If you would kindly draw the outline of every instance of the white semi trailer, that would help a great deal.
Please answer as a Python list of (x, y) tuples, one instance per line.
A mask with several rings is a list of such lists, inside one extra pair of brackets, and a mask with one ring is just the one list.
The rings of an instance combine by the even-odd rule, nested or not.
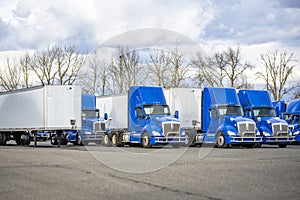
[[(203, 138), (203, 134), (200, 135), (196, 133), (201, 132), (201, 123), (202, 108), (201, 110), (202, 102), (202, 90), (198, 88), (171, 88), (169, 89), (164, 89), (165, 98), (170, 108), (171, 113), (176, 113), (178, 119), (180, 119), (182, 126), (190, 140), (189, 143), (192, 144), (198, 143), (202, 143)], [(196, 136), (201, 137), (196, 139)]]
[(5, 145), (8, 140), (14, 139), (18, 145), (21, 144), (30, 144), (29, 135), (33, 135), (34, 144), (36, 147), (37, 141), (37, 132), (49, 132), (51, 138), (51, 133), (55, 133), (58, 137), (58, 143), (60, 146), (60, 136), (63, 131), (68, 130), (81, 130), (81, 88), (78, 86), (39, 86), (41, 87), (36, 87), (8, 92), (0, 93), (0, 145)]

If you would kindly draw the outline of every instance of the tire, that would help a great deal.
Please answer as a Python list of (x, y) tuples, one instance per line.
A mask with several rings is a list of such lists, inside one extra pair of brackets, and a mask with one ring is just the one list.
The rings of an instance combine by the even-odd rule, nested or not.
[(17, 145), (21, 145), (21, 136), (17, 135), (13, 135)]
[(117, 134), (112, 134), (111, 142), (113, 146), (117, 146), (118, 141)]
[(216, 146), (219, 148), (224, 148), (228, 146), (229, 145), (226, 145), (225, 141), (225, 137), (223, 133), (219, 133), (216, 138)]
[(143, 141), (141, 141), (143, 148), (149, 148), (151, 146), (150, 143), (150, 138), (148, 133), (146, 132), (144, 132), (141, 139)]
[(259, 143), (255, 145), (255, 148), (261, 148), (262, 144), (260, 143)]
[(53, 136), (52, 138), (51, 136), (51, 144), (53, 145), (57, 145), (58, 144), (57, 140), (57, 136)]
[(123, 132), (121, 132), (121, 134), (120, 132), (118, 136), (117, 147), (123, 147), (124, 146), (123, 137)]
[(26, 139), (25, 145), (29, 146), (30, 144), (30, 139), (28, 139), (27, 141)]
[(287, 144), (278, 144), (279, 148), (286, 148), (287, 146)]
[(81, 133), (78, 133), (76, 139), (76, 144), (82, 146), (83, 146), (82, 136)]
[(105, 134), (103, 140), (103, 145), (106, 146), (110, 146), (111, 143), (110, 140), (109, 134)]
[(55, 138), (56, 139), (51, 139), (51, 144), (54, 145), (58, 145), (57, 139)]
[(193, 133), (188, 133), (187, 135), (186, 133), (186, 138), (187, 136), (184, 146), (187, 147), (194, 145), (195, 145), (195, 134)]
[(4, 135), (6, 134), (0, 133), (0, 145), (4, 145)]

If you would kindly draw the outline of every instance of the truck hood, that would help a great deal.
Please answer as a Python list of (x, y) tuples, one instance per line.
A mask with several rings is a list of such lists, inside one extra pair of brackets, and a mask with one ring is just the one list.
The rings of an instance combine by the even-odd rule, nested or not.
[(231, 126), (235, 128), (236, 130), (237, 128), (238, 121), (239, 122), (251, 122), (256, 123), (251, 119), (239, 116), (238, 117), (228, 116), (229, 117), (225, 117), (225, 121), (224, 124), (228, 125), (226, 126)]
[(287, 123), (286, 121), (281, 119), (278, 117), (259, 117), (261, 118), (261, 122), (265, 124), (282, 123)]
[(181, 121), (176, 118), (171, 116), (154, 115), (152, 115), (151, 118), (154, 119), (159, 122), (163, 122), (172, 121), (179, 122)]
[(231, 116), (227, 116), (226, 118), (225, 116), (226, 122), (229, 122), (234, 123), (248, 121), (249, 122), (253, 122), (253, 120), (251, 119), (239, 116), (237, 117)]

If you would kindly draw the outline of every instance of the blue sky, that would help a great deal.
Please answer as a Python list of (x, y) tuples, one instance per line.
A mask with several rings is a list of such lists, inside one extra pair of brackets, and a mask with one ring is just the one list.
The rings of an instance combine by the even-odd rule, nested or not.
[[(49, 1), (39, 0), (0, 0), (0, 58), (6, 57), (8, 51), (13, 53), (39, 49), (54, 43), (75, 43), (83, 51), (90, 51), (103, 42), (120, 33), (141, 28), (161, 28), (171, 30), (183, 34), (198, 43), (206, 52), (210, 53), (239, 45), (242, 50), (242, 56), (253, 64), (257, 63), (260, 54), (276, 50), (294, 52), (296, 58), (300, 61), (300, 2), (296, 0), (187, 0), (109, 0), (53, 0)], [(293, 81), (299, 81), (297, 74)]]

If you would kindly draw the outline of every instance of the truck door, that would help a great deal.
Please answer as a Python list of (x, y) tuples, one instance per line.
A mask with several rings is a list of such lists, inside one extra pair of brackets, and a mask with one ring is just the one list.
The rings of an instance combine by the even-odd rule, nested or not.
[(143, 113), (143, 109), (140, 107), (136, 107), (135, 110), (136, 108), (137, 116), (137, 124), (135, 124), (135, 128), (136, 132), (141, 132), (143, 127), (146, 125), (145, 120), (145, 115)]
[(216, 108), (211, 108), (210, 111), (210, 117), (211, 115), (210, 119), (209, 128), (208, 132), (211, 133), (216, 133), (217, 129), (219, 126), (220, 122), (220, 118), (218, 116)]

